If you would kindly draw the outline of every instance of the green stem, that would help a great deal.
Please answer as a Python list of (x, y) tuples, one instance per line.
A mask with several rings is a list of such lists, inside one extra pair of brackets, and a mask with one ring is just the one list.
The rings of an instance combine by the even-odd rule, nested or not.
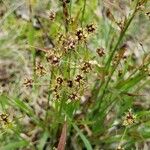
[(126, 127), (123, 134), (119, 143), (118, 147), (120, 147), (125, 136), (127, 131), (127, 127)]
[(82, 29), (83, 28), (83, 24), (85, 11), (86, 5), (86, 0), (84, 0), (84, 3), (82, 12), (81, 25)]

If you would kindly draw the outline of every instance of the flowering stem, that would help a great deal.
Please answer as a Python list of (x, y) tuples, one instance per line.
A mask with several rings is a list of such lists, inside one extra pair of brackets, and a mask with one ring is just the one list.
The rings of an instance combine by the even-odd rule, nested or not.
[(63, 12), (64, 20), (66, 32), (68, 32), (68, 20), (69, 16), (68, 11), (67, 4), (65, 0), (62, 0)]
[(119, 143), (118, 147), (120, 147), (122, 144), (122, 142), (125, 136), (127, 131), (127, 127), (126, 127), (122, 136)]

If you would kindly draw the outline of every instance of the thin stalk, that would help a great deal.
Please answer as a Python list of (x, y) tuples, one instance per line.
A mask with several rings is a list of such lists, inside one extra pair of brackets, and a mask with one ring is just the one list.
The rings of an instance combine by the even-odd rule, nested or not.
[(48, 94), (47, 108), (45, 119), (45, 123), (47, 123), (48, 111), (49, 107), (50, 97), (52, 92), (51, 91), (52, 80), (54, 76), (54, 69), (52, 67), (50, 77), (49, 76), (49, 81)]
[(118, 147), (121, 147), (122, 142), (125, 136), (127, 131), (127, 127), (126, 127), (123, 134), (119, 143)]
[[(29, 4), (28, 4), (30, 16), (30, 26), (29, 30), (30, 28), (28, 38), (29, 38), (28, 41), (29, 41), (29, 45), (35, 45), (33, 44), (34, 42), (34, 30), (32, 26), (32, 17), (33, 13), (31, 0), (28, 1)], [(36, 52), (34, 47), (31, 47), (32, 54), (32, 58), (33, 70), (33, 79), (35, 83), (36, 81), (36, 74), (35, 70), (36, 64)], [(33, 86), (33, 89), (35, 89), (35, 86)]]
[(86, 5), (86, 0), (84, 0), (84, 3), (82, 12), (81, 25), (82, 29), (83, 28), (83, 24), (85, 11)]
[(64, 21), (65, 25), (66, 33), (68, 32), (68, 28), (69, 22), (68, 23), (69, 16), (67, 4), (65, 0), (62, 0), (63, 13)]

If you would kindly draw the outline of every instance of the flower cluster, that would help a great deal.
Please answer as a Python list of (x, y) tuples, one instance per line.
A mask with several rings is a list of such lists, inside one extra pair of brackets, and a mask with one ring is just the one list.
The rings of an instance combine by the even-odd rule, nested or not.
[(60, 61), (60, 56), (57, 55), (50, 52), (51, 53), (47, 53), (46, 58), (48, 62), (50, 62), (51, 65), (55, 66), (59, 65)]
[(56, 15), (56, 13), (55, 12), (51, 10), (48, 15), (50, 20), (53, 21), (55, 19)]
[(87, 35), (84, 30), (80, 28), (80, 29), (77, 30), (75, 35), (76, 35), (78, 41), (81, 41), (86, 39)]
[(96, 28), (97, 27), (93, 24), (90, 24), (86, 26), (86, 29), (88, 33), (92, 33), (95, 32)]
[(33, 80), (28, 78), (26, 78), (25, 77), (24, 82), (23, 84), (27, 87), (32, 87), (33, 85)]
[(63, 47), (65, 51), (65, 52), (69, 50), (74, 50), (76, 45), (76, 39), (74, 37), (70, 36), (66, 38), (63, 40)]
[(84, 62), (81, 68), (81, 71), (82, 69), (83, 73), (87, 73), (91, 71), (89, 70), (92, 70), (92, 66), (91, 63), (87, 62)]
[(134, 124), (136, 121), (136, 115), (134, 115), (131, 109), (127, 112), (129, 113), (125, 113), (127, 114), (123, 117), (123, 124), (124, 126), (128, 126)]
[(101, 57), (105, 54), (104, 49), (105, 48), (98, 48), (96, 51), (99, 56), (100, 57)]
[(35, 70), (37, 75), (42, 76), (46, 74), (46, 70), (44, 66), (42, 64), (38, 63), (37, 65), (36, 63), (36, 67)]
[(1, 113), (3, 114), (0, 114), (0, 123), (3, 129), (4, 126), (4, 128), (10, 125), (11, 122), (9, 118), (9, 115), (5, 113)]

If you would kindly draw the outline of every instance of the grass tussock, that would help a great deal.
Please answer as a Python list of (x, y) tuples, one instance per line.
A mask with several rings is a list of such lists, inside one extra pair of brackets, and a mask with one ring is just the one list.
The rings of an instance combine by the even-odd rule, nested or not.
[(55, 149), (60, 150), (98, 150), (102, 149), (107, 150), (132, 150), (139, 149), (146, 150), (150, 149), (150, 121), (150, 104), (149, 100), (150, 80), (150, 65), (149, 36), (150, 32), (148, 24), (150, 17), (149, 7), (150, 3), (146, 0), (112, 1), (108, 0), (95, 0), (91, 1), (87, 0), (48, 0), (42, 1), (36, 0), (22, 1), (1, 0), (0, 3), (0, 149), (5, 150), (51, 150)]

